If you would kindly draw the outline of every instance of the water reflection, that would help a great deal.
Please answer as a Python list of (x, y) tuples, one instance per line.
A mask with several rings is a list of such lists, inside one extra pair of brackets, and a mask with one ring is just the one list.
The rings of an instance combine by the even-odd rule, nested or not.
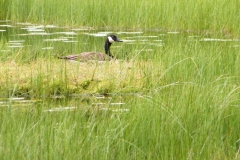
[(131, 32), (121, 31), (122, 32), (117, 32), (117, 34), (132, 34), (130, 35), (135, 34), (143, 34), (143, 32), (133, 32), (135, 31)]
[[(95, 28), (91, 27), (70, 28), (64, 27), (60, 27), (52, 24), (50, 25), (38, 25), (26, 22), (22, 23), (21, 22), (15, 23), (10, 22), (12, 21), (0, 20), (0, 38), (2, 43), (7, 44), (7, 47), (11, 49), (16, 48), (22, 49), (27, 46), (33, 46), (37, 49), (38, 45), (40, 50), (55, 50), (56, 53), (63, 54), (61, 53), (72, 54), (68, 52), (79, 53), (86, 51), (100, 51), (104, 52), (103, 45), (104, 38), (109, 34), (115, 31), (103, 30), (99, 30)], [(141, 51), (143, 53), (153, 52), (166, 45), (165, 40), (166, 42), (169, 38), (174, 39), (175, 35), (181, 35), (185, 32), (175, 31), (163, 31), (159, 29), (153, 31), (129, 31), (131, 30), (123, 31), (119, 31), (115, 33), (122, 36), (120, 36), (124, 43), (116, 52), (123, 52), (117, 55), (119, 56), (123, 56), (127, 53), (124, 53), (126, 49), (130, 52), (137, 52)], [(188, 35), (185, 37), (193, 41), (209, 42), (239, 42), (239, 39), (210, 38), (200, 35)], [(1, 49), (2, 53), (9, 49), (3, 48)], [(233, 47), (238, 47), (240, 44), (234, 44)], [(118, 47), (118, 44), (113, 47)]]
[(112, 32), (99, 32), (95, 33), (84, 33), (87, 35), (97, 37), (105, 37), (109, 34), (114, 33)]
[[(9, 21), (0, 21), (0, 31), (8, 33), (5, 36), (11, 41), (16, 41), (15, 45), (11, 42), (8, 43), (9, 48), (22, 48), (25, 46), (36, 46), (44, 45), (38, 43), (45, 42), (51, 43), (51, 47), (50, 45), (45, 43), (45, 45), (40, 48), (43, 50), (49, 50), (56, 49), (55, 45), (57, 46), (60, 44), (53, 44), (58, 42), (67, 43), (70, 45), (65, 47), (69, 48), (73, 48), (72, 44), (77, 46), (83, 44), (85, 45), (90, 43), (86, 43), (90, 37), (96, 37), (105, 38), (109, 34), (115, 31), (98, 31), (91, 27), (73, 28), (69, 28), (59, 27), (55, 25), (37, 25), (29, 23), (20, 23), (13, 24)], [(136, 44), (136, 43), (144, 45), (154, 45), (160, 47), (164, 45), (164, 43), (159, 44), (159, 42), (165, 41), (158, 35), (162, 35), (159, 33), (145, 33), (142, 31), (120, 31), (115, 34), (121, 34), (121, 38), (126, 45), (131, 44)], [(144, 50), (144, 52), (150, 52), (153, 50)], [(17, 43), (17, 41), (25, 41), (24, 43), (22, 42)], [(34, 36), (39, 40), (35, 41)], [(65, 37), (70, 36), (72, 37)]]
[(200, 41), (211, 42), (235, 42), (233, 41), (237, 42), (240, 40), (238, 39), (226, 39), (212, 38), (203, 38), (201, 39), (200, 40)]
[(103, 112), (104, 111), (118, 113), (130, 112), (130, 105), (127, 105), (127, 102), (129, 102), (133, 99), (137, 97), (137, 95), (133, 94), (132, 95), (128, 94), (124, 96), (125, 95), (114, 95), (110, 96), (98, 95), (90, 95), (84, 94), (82, 95), (73, 95), (69, 97), (61, 96), (56, 96), (42, 100), (31, 100), (24, 97), (20, 97), (2, 98), (0, 100), (0, 109), (9, 109), (9, 106), (10, 107), (12, 111), (24, 111), (28, 109), (33, 107), (40, 106), (43, 113), (44, 112), (63, 112), (76, 111), (78, 110), (92, 112), (93, 110), (95, 111), (99, 111)]
[(45, 112), (55, 112), (68, 111), (73, 111), (77, 109), (77, 107), (63, 107), (61, 106), (57, 108), (53, 108), (46, 110), (43, 111)]
[(167, 32), (167, 34), (179, 34), (181, 32), (175, 31), (170, 31), (172, 32)]
[[(28, 48), (26, 50), (34, 53), (45, 52), (50, 54), (42, 54), (56, 56), (55, 53), (62, 54), (79, 53), (83, 51), (101, 51), (100, 49), (104, 50), (103, 47), (105, 36), (113, 32), (111, 31), (98, 30), (90, 27), (84, 28), (66, 28), (53, 25), (36, 25), (29, 23), (19, 23), (13, 24), (9, 21), (0, 21), (0, 39), (3, 46), (0, 51), (1, 52), (14, 54), (16, 49), (16, 55), (20, 53), (17, 50)], [(132, 95), (127, 97), (120, 95), (115, 96), (93, 95), (73, 95), (70, 97), (66, 97), (59, 95), (46, 100), (49, 105), (45, 106), (43, 100), (30, 100), (23, 98), (0, 99), (0, 107), (13, 107), (17, 110), (19, 106), (29, 107), (30, 105), (35, 106), (37, 102), (43, 107), (43, 112), (57, 112), (74, 111), (79, 109), (86, 110), (92, 109), (96, 110), (114, 112), (130, 112), (131, 110), (128, 104), (129, 100), (136, 95)], [(122, 36), (120, 36), (124, 43), (120, 48), (118, 43), (113, 46), (116, 51), (116, 55), (123, 59), (129, 56), (133, 57), (146, 54), (149, 60), (154, 58), (154, 54), (155, 52), (159, 53), (159, 49), (167, 45), (169, 41), (176, 39), (182, 33), (178, 31), (166, 32), (168, 31), (153, 31), (149, 32), (137, 31), (120, 31), (115, 33)], [(186, 40), (196, 41), (205, 43), (218, 42), (234, 42), (238, 44), (229, 45), (232, 47), (239, 47), (239, 39), (233, 39), (211, 38), (200, 35), (183, 35)]]
[(27, 107), (32, 105), (38, 102), (40, 102), (43, 100), (35, 100), (37, 99), (33, 100), (27, 99), (24, 97), (13, 97), (9, 98), (0, 98), (0, 106), (1, 108), (12, 107), (16, 110), (17, 109), (23, 109), (18, 107)]

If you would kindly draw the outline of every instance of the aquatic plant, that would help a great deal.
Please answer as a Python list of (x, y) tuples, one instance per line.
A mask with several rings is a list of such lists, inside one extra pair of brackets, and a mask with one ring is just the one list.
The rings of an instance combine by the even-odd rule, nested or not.
[(72, 27), (73, 26), (82, 26), (101, 27), (113, 29), (114, 28), (139, 29), (148, 28), (175, 29), (195, 31), (203, 30), (214, 31), (220, 34), (225, 34), (229, 32), (239, 33), (239, 0), (233, 0), (230, 2), (219, 0), (210, 1), (204, 0), (189, 1), (185, 0), (177, 1), (173, 0), (165, 1), (154, 1), (134, 0), (130, 1), (126, 0), (120, 1), (111, 0), (107, 5), (104, 1), (84, 1), (72, 0), (67, 3), (63, 3), (60, 0), (50, 1), (39, 0), (41, 1), (23, 0), (21, 1), (13, 0), (8, 3), (3, 0), (4, 4), (1, 9), (7, 13), (1, 18), (19, 22), (35, 22), (39, 23), (64, 25)]
[[(178, 1), (138, 1), (134, 0), (112, 1), (82, 1), (72, 0), (67, 3), (59, 0), (52, 1), (12, 0), (10, 1), (1, 1), (0, 12), (1, 23), (0, 28), (0, 126), (0, 159), (239, 159), (240, 154), (240, 139), (239, 135), (240, 125), (240, 93), (239, 70), (240, 66), (239, 43), (239, 1), (205, 0), (188, 1), (184, 0)], [(104, 48), (102, 42), (108, 32), (116, 32), (125, 41), (120, 47), (115, 44), (114, 53), (118, 60), (105, 63), (71, 63), (57, 59), (58, 56), (85, 51), (99, 51)]]

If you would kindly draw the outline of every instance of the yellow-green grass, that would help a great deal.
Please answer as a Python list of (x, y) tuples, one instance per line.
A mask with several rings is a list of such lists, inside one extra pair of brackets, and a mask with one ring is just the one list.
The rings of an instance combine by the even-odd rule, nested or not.
[[(27, 53), (21, 52), (22, 57), (18, 60), (17, 56), (6, 55), (5, 61), (0, 63), (1, 96), (10, 98), (0, 109), (0, 154), (0, 159), (239, 159), (239, 143), (240, 117), (239, 106), (240, 102), (239, 71), (239, 50), (232, 46), (239, 42), (211, 42), (189, 41), (183, 38), (175, 38), (166, 42), (166, 47), (152, 55), (153, 59), (143, 59), (117, 61), (102, 63), (71, 63), (52, 57), (38, 58), (25, 62), (21, 60), (30, 58), (31, 52)], [(110, 98), (104, 105), (102, 110), (90, 102), (87, 107), (82, 101), (83, 97), (78, 98), (58, 100), (45, 98), (57, 95), (70, 95), (80, 93), (97, 93), (106, 94), (110, 93), (122, 95), (126, 94), (124, 98), (119, 96), (119, 101), (126, 104), (115, 107), (110, 104), (115, 101)], [(43, 97), (41, 101), (21, 107), (14, 105), (11, 98), (19, 95), (31, 98)], [(49, 112), (48, 109), (61, 107), (75, 107), (75, 110), (64, 110), (57, 112)], [(111, 112), (115, 109), (128, 109), (128, 112)], [(129, 92), (135, 92), (137, 96), (128, 96)]]
[[(9, 61), (1, 62), (0, 67), (1, 68), (0, 72), (1, 76), (0, 80), (1, 86), (1, 95), (10, 96), (20, 96), (41, 97), (45, 97), (51, 95), (65, 95), (81, 93), (98, 93), (102, 94), (122, 92), (132, 92), (148, 90), (148, 85), (146, 81), (152, 77), (150, 76), (160, 76), (161, 72), (161, 67), (153, 71), (153, 62), (138, 62), (128, 61), (130, 62), (116, 60), (108, 62), (92, 62), (86, 63), (74, 62), (70, 62), (63, 60), (59, 60), (49, 61), (45, 59), (39, 59), (29, 63), (20, 64), (13, 61)], [(147, 71), (151, 73), (150, 75), (146, 76)]]
[[(153, 94), (134, 96), (127, 99), (123, 99), (124, 105), (119, 107), (110, 106), (111, 100), (105, 104), (104, 108), (117, 109), (128, 108), (129, 112), (112, 112), (109, 110), (99, 110), (94, 104), (89, 104), (89, 110), (85, 111), (81, 98), (69, 100), (68, 99), (47, 101), (46, 99), (41, 102), (23, 107), (14, 107), (10, 98), (7, 107), (1, 107), (0, 110), (1, 119), (0, 124), (0, 158), (3, 159), (115, 159), (223, 159), (239, 159), (239, 141), (240, 119), (239, 104), (237, 100), (239, 89), (233, 87), (221, 86), (213, 83), (203, 87), (198, 85), (188, 84), (173, 84), (159, 90)], [(61, 110), (57, 112), (51, 112), (47, 109), (74, 106), (75, 110)]]
[[(71, 45), (53, 42), (48, 45), (55, 47), (53, 51), (42, 51), (45, 45), (39, 37), (30, 37), (25, 40), (27, 46), (20, 49), (9, 49), (5, 41), (12, 38), (7, 34), (6, 40), (1, 40), (0, 84), (0, 96), (8, 99), (0, 102), (0, 159), (166, 159), (239, 159), (240, 153), (240, 139), (239, 135), (240, 125), (240, 90), (239, 71), (240, 65), (239, 42), (238, 38), (232, 41), (231, 37), (238, 37), (239, 31), (239, 1), (205, 0), (189, 1), (185, 0), (151, 1), (124, 0), (120, 1), (82, 1), (72, 0), (67, 3), (59, 0), (51, 1), (14, 0), (10, 1), (1, 1), (1, 19), (8, 19), (14, 22), (28, 22), (40, 24), (55, 24), (61, 26), (68, 26), (76, 28), (81, 26), (107, 30), (122, 31), (129, 30), (169, 30), (186, 31), (190, 34), (167, 34), (159, 39), (164, 41), (164, 46), (160, 47), (138, 43), (131, 45), (121, 44), (121, 48), (114, 48), (114, 52), (121, 61), (116, 61), (104, 63), (70, 63), (57, 59), (57, 54), (63, 55), (88, 51), (100, 50), (102, 46), (102, 39), (87, 41), (85, 37), (79, 38), (79, 45)], [(114, 97), (106, 98), (102, 109), (95, 106), (90, 99), (86, 107), (80, 93), (94, 93), (118, 95), (116, 99), (125, 104), (121, 106), (112, 106), (111, 103), (115, 101)], [(37, 98), (36, 103), (30, 103), (21, 108), (12, 102), (14, 96), (22, 96), (33, 99)], [(59, 100), (47, 98), (56, 95), (70, 95), (79, 93), (79, 97)], [(64, 110), (57, 112), (49, 112), (49, 108), (74, 107), (74, 110)], [(201, 37), (206, 38), (220, 39), (220, 41), (202, 41)], [(114, 108), (121, 109), (128, 109), (127, 112), (113, 112)], [(142, 52), (138, 51), (149, 47), (153, 52)], [(89, 42), (93, 45), (85, 46), (84, 42)], [(132, 97), (127, 93), (138, 93)], [(187, 36), (199, 36), (199, 38), (191, 38)]]

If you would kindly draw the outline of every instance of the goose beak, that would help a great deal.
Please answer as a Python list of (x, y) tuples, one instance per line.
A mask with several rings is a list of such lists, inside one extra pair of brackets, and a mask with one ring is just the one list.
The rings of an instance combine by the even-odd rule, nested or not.
[(117, 38), (116, 41), (117, 42), (123, 42), (121, 39)]

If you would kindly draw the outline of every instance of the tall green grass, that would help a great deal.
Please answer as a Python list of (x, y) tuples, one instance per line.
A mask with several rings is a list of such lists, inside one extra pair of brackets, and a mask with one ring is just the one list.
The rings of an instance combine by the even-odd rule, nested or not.
[[(132, 63), (126, 60), (120, 64), (119, 68), (113, 67), (108, 63), (94, 67), (91, 71), (91, 65), (87, 66), (88, 72), (84, 72), (79, 64), (69, 64), (72, 68), (63, 62), (42, 56), (44, 63), (38, 58), (31, 63), (14, 63), (16, 70), (4, 67), (9, 65), (7, 61), (0, 66), (7, 72), (2, 72), (13, 76), (16, 71), (18, 79), (9, 76), (6, 82), (1, 79), (1, 84), (7, 84), (9, 98), (20, 93), (44, 99), (42, 101), (22, 107), (15, 104), (10, 98), (1, 109), (0, 134), (1, 147), (0, 147), (1, 159), (239, 159), (239, 129), (240, 117), (239, 106), (240, 102), (239, 71), (239, 50), (237, 46), (239, 42), (208, 42), (200, 41), (201, 37), (193, 39), (182, 33), (175, 35), (167, 34), (164, 39), (165, 45), (161, 47), (152, 47), (154, 52), (143, 52), (137, 56), (135, 64), (129, 68), (124, 65)], [(101, 106), (94, 105), (94, 98), (86, 98), (82, 97), (74, 99), (50, 100), (45, 97), (55, 95), (65, 95), (75, 93), (92, 93), (90, 92), (103, 94), (110, 93), (117, 96), (104, 101), (105, 105)], [(135, 51), (145, 47), (138, 44), (129, 46), (122, 44), (117, 53), (126, 50), (135, 57)], [(74, 111), (49, 112), (47, 110), (61, 106), (66, 107), (72, 106), (77, 107)], [(78, 81), (77, 76), (71, 79), (72, 73), (77, 73), (78, 76), (87, 73), (91, 75), (82, 82)], [(126, 102), (122, 107), (111, 106), (111, 102)], [(30, 73), (30, 79), (21, 79), (22, 73)], [(114, 112), (114, 109), (130, 109), (129, 112)], [(17, 87), (27, 87), (26, 92)], [(134, 96), (127, 95), (128, 92), (137, 94)], [(127, 70), (128, 74), (119, 74)], [(100, 78), (103, 73), (106, 79)], [(94, 74), (96, 77), (92, 82), (92, 78)], [(124, 60), (124, 54), (120, 55)], [(113, 49), (117, 51), (117, 47)]]
[(212, 1), (202, 0), (192, 1), (186, 0), (154, 1), (134, 0), (130, 1), (126, 0), (120, 1), (110, 0), (112, 1), (83, 1), (73, 0), (63, 3), (59, 0), (51, 1), (43, 1), (25, 0), (21, 1), (13, 0), (0, 8), (4, 9), (7, 8), (7, 13), (4, 18), (19, 22), (25, 22), (25, 21), (49, 24), (54, 24), (70, 26), (92, 26), (94, 27), (135, 29), (150, 28), (161, 28), (167, 30), (171, 29), (194, 30), (210, 30), (218, 33), (227, 32), (232, 32), (237, 33), (239, 30), (239, 10), (240, 4), (238, 0), (228, 1), (216, 0)]
[[(166, 34), (157, 40), (163, 40), (164, 46), (160, 47), (152, 45), (137, 43), (129, 45), (124, 43), (120, 44), (114, 44), (113, 48), (115, 55), (124, 62), (97, 65), (69, 64), (56, 59), (57, 55), (62, 55), (87, 51), (101, 51), (103, 38), (79, 36), (77, 44), (68, 45), (56, 42), (43, 42), (44, 37), (14, 37), (18, 39), (24, 39), (24, 48), (9, 49), (5, 41), (12, 40), (9, 32), (4, 32), (1, 40), (0, 91), (1, 96), (8, 99), (0, 99), (0, 159), (236, 159), (240, 157), (239, 117), (240, 91), (239, 70), (240, 66), (239, 41), (219, 41), (211, 42), (201, 41), (201, 38), (225, 38), (230, 35), (236, 37), (239, 30), (239, 1), (199, 1), (127, 1), (80, 1), (73, 0), (67, 3), (58, 0), (52, 1), (11, 1), (3, 1), (1, 8), (5, 15), (0, 19), (9, 19), (15, 22), (29, 22), (41, 24), (57, 24), (61, 26), (89, 26), (114, 31), (133, 29), (147, 30), (156, 28), (170, 30), (185, 30), (177, 34)], [(110, 94), (111, 96), (103, 100), (104, 105), (94, 105), (100, 101), (90, 97), (85, 97), (85, 94)], [(34, 103), (24, 104), (15, 104), (13, 97), (23, 96), (29, 99), (35, 99)], [(73, 111), (50, 112), (49, 109), (61, 107), (73, 107), (77, 108)], [(80, 98), (52, 99), (50, 97), (73, 95), (80, 92)], [(112, 106), (111, 102), (126, 102), (123, 106)], [(144, 32), (143, 35), (158, 35), (163, 32)], [(54, 52), (41, 49), (47, 46), (54, 46)], [(116, 109), (130, 109), (124, 113)], [(152, 52), (139, 51), (152, 48)], [(120, 38), (126, 38), (130, 36), (122, 34)], [(87, 42), (93, 45), (83, 45)]]
[(0, 9), (1, 7), (0, 12), (0, 18), (1, 20), (5, 20), (9, 18), (7, 17), (11, 17), (11, 11), (8, 10), (11, 8), (11, 1), (5, 0), (1, 0), (0, 3)]
[[(170, 93), (165, 90), (165, 93), (159, 93), (152, 96), (131, 97), (124, 106), (130, 109), (130, 112), (114, 112), (101, 110), (95, 106), (88, 107), (86, 111), (80, 100), (52, 102), (46, 101), (28, 107), (23, 110), (13, 107), (9, 101), (9, 107), (1, 110), (1, 138), (0, 155), (1, 159), (239, 159), (239, 129), (240, 118), (238, 106), (231, 105), (231, 100), (227, 102), (223, 99), (215, 97), (215, 92), (206, 94), (207, 88), (202, 89), (196, 86), (178, 85), (180, 86), (173, 86), (175, 93)], [(79, 106), (77, 110), (72, 111), (50, 112), (44, 110), (65, 105)], [(220, 97), (231, 98), (231, 90), (225, 91), (225, 94), (220, 92)], [(184, 93), (178, 93), (184, 88)], [(175, 94), (179, 94), (176, 99)]]

